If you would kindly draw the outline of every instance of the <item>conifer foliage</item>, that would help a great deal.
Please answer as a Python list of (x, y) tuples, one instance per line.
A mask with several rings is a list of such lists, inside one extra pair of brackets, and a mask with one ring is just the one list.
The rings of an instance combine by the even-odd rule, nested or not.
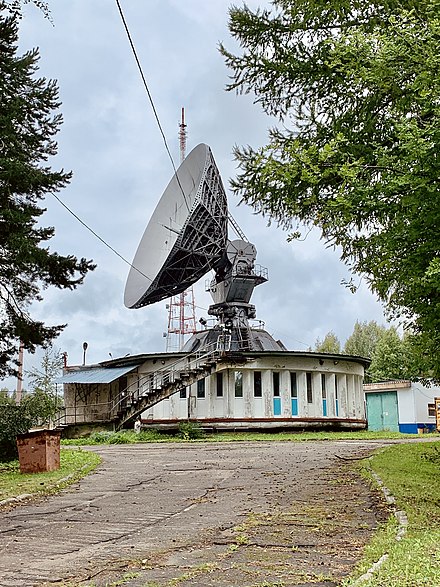
[(246, 6), (231, 8), (229, 28), (240, 48), (236, 56), (221, 45), (221, 50), (231, 71), (230, 89), (254, 94), (257, 103), (280, 123), (270, 133), (267, 145), (257, 149), (246, 147), (235, 149), (241, 171), (231, 184), (236, 194), (255, 209), (295, 231), (298, 222), (318, 227), (327, 243), (338, 246), (343, 260), (357, 273), (361, 274), (386, 305), (392, 317), (401, 319), (418, 338), (421, 359), (428, 372), (440, 378), (440, 251), (438, 228), (440, 224), (440, 0), (274, 0), (270, 9), (253, 11)]
[(48, 164), (48, 158), (56, 154), (57, 145), (54, 139), (62, 121), (61, 115), (55, 111), (60, 107), (56, 82), (36, 77), (39, 56), (36, 48), (21, 56), (17, 56), (18, 16), (11, 13), (5, 2), (0, 2), (0, 376), (14, 373), (15, 359), (20, 339), (26, 350), (33, 352), (37, 346), (47, 346), (62, 331), (63, 325), (46, 326), (44, 322), (33, 320), (29, 313), (29, 307), (32, 302), (42, 300), (41, 291), (50, 285), (62, 289), (74, 289), (82, 282), (87, 272), (95, 266), (83, 257), (80, 261), (73, 255), (63, 256), (50, 250), (46, 243), (54, 234), (54, 227), (44, 227), (40, 221), (45, 209), (42, 205), (45, 196), (52, 192), (57, 192), (69, 183), (72, 174), (62, 171), (52, 171)]

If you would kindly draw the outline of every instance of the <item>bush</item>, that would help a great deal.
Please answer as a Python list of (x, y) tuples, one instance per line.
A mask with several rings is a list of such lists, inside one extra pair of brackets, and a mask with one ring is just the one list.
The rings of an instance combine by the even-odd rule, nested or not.
[(27, 432), (33, 423), (33, 419), (23, 405), (16, 405), (13, 400), (5, 397), (1, 399), (0, 410), (0, 461), (4, 462), (17, 459), (18, 455), (16, 440), (17, 434), (23, 433)]
[(88, 443), (93, 444), (104, 444), (108, 443), (111, 437), (114, 433), (111, 431), (98, 431), (93, 433), (86, 439)]
[(111, 434), (111, 435), (108, 440), (109, 444), (128, 444), (132, 442), (130, 436), (133, 436), (133, 433), (119, 432)]
[(149, 430), (144, 430), (137, 434), (137, 441), (140, 442), (152, 442), (156, 441), (163, 440), (167, 435), (158, 431), (159, 430), (151, 429)]
[(13, 399), (4, 394), (0, 394), (0, 461), (6, 461), (18, 458), (18, 452), (16, 444), (16, 438), (18, 434), (26, 433), (31, 428), (37, 426), (46, 424), (53, 416), (56, 410), (59, 400), (45, 393), (41, 389), (37, 389), (32, 393), (26, 394), (18, 406)]
[(202, 438), (204, 435), (201, 425), (195, 422), (186, 421), (179, 424), (179, 429), (178, 436), (184, 440), (190, 440)]

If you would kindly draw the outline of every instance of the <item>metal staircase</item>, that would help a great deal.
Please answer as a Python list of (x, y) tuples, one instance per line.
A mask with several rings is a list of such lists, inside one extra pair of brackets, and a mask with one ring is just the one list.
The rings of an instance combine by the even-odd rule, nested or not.
[(144, 411), (166, 398), (215, 372), (217, 364), (225, 360), (229, 354), (231, 343), (231, 335), (220, 335), (216, 342), (201, 350), (189, 354), (173, 363), (153, 372), (147, 373), (118, 394), (111, 407), (111, 413), (116, 421), (116, 427), (119, 429), (137, 417)]

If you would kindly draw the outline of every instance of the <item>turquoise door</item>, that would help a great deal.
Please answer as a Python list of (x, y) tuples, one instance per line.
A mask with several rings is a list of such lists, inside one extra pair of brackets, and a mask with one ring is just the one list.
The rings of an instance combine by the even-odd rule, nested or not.
[(398, 418), (398, 411), (397, 392), (393, 391), (392, 392), (374, 393), (370, 393), (366, 394), (368, 429), (374, 431), (382, 430), (399, 431)]
[(298, 414), (298, 399), (296, 398), (292, 398), (291, 401), (291, 406), (292, 416), (297, 416)]
[(280, 416), (281, 414), (281, 398), (279, 397), (274, 397), (273, 400), (273, 406), (274, 416)]

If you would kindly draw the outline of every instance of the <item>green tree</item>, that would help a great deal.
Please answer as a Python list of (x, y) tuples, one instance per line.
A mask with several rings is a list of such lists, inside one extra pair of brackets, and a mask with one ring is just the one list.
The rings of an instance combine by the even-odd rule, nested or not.
[(16, 399), (12, 393), (11, 397), (6, 390), (0, 390), (0, 462), (18, 457), (17, 456), (16, 438), (18, 434), (27, 432), (31, 427), (49, 425), (61, 407), (63, 402), (62, 397), (58, 396), (55, 380), (60, 373), (63, 365), (63, 357), (59, 350), (50, 347), (45, 349), (40, 368), (34, 368), (27, 372), (30, 387), (30, 391), (24, 392), (20, 405), (16, 405)]
[(21, 404), (17, 405), (14, 398), (10, 397), (6, 394), (0, 395), (0, 462), (11, 460), (18, 457), (16, 442), (17, 435), (26, 432), (31, 428), (47, 422), (52, 413), (53, 405), (45, 394), (38, 390), (32, 393), (25, 393), (23, 398)]
[(8, 389), (6, 388), (1, 388), (0, 391), (0, 401), (9, 397), (10, 393)]
[(274, 0), (272, 9), (253, 12), (247, 7), (231, 9), (229, 28), (241, 48), (239, 56), (220, 48), (232, 73), (229, 89), (252, 93), (265, 112), (278, 118), (283, 124), (270, 132), (268, 145), (258, 149), (247, 147), (234, 150), (241, 170), (231, 184), (235, 193), (256, 210), (290, 229), (297, 230), (298, 222), (318, 227), (327, 243), (338, 246), (343, 260), (355, 272), (364, 276), (368, 284), (386, 304), (391, 316), (400, 319), (420, 337), (419, 343), (432, 373), (440, 378), (440, 251), (438, 233), (440, 222), (440, 51), (440, 0), (315, 0)]
[(400, 379), (408, 379), (408, 363), (405, 346), (396, 329), (392, 327), (384, 330), (377, 342), (372, 354), (372, 361), (367, 373), (372, 382)]
[(386, 328), (373, 320), (367, 323), (366, 321), (362, 322), (356, 321), (351, 335), (347, 339), (344, 346), (344, 353), (351, 355), (360, 356), (368, 358), (372, 357), (374, 350), (379, 339), (386, 329)]
[(54, 395), (56, 392), (56, 378), (60, 376), (63, 367), (64, 361), (62, 352), (52, 346), (50, 346), (44, 350), (40, 368), (33, 368), (26, 372), (29, 382), (30, 388), (34, 390), (39, 389), (49, 395)]
[(41, 226), (41, 216), (46, 210), (40, 205), (46, 194), (58, 191), (69, 183), (72, 174), (62, 171), (52, 171), (47, 163), (49, 157), (55, 155), (57, 147), (54, 137), (62, 121), (61, 114), (52, 114), (59, 106), (57, 83), (41, 78), (36, 78), (38, 51), (33, 49), (22, 56), (17, 55), (18, 26), (16, 16), (11, 16), (4, 3), (0, 1), (0, 255), (0, 377), (16, 372), (14, 359), (20, 339), (27, 351), (34, 352), (37, 346), (47, 346), (59, 333), (65, 325), (46, 326), (43, 322), (33, 320), (29, 313), (29, 304), (42, 299), (41, 291), (49, 286), (65, 289), (74, 289), (82, 282), (87, 272), (95, 267), (91, 262), (71, 255), (62, 256), (43, 245), (54, 235), (54, 228)]
[(42, 359), (40, 367), (31, 369), (27, 374), (31, 391), (31, 395), (25, 397), (26, 401), (31, 403), (30, 411), (38, 415), (41, 424), (48, 423), (53, 420), (55, 416), (63, 404), (63, 399), (57, 392), (56, 378), (61, 375), (63, 364), (63, 357), (61, 351), (51, 346), (45, 349)]
[(318, 338), (315, 344), (315, 351), (318, 352), (329, 353), (333, 353), (337, 354), (341, 352), (341, 347), (339, 339), (336, 334), (332, 331), (327, 333), (322, 341)]
[(5, 9), (15, 18), (22, 18), (22, 7), (27, 4), (33, 4), (40, 9), (46, 18), (50, 19), (50, 11), (47, 2), (40, 0), (5, 0), (3, 4)]

